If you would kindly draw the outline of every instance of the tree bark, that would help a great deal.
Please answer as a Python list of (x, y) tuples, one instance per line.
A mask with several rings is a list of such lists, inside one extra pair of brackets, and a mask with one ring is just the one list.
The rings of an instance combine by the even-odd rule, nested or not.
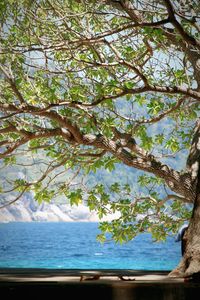
[(200, 273), (200, 192), (197, 197), (194, 205), (193, 212), (189, 225), (188, 229), (185, 233), (184, 237), (186, 241), (185, 253), (184, 253), (183, 257), (178, 266), (178, 267), (169, 274), (170, 277), (189, 277), (193, 275), (193, 274)]
[(189, 224), (188, 228), (184, 235), (185, 245), (185, 251), (182, 259), (177, 268), (170, 273), (169, 276), (174, 277), (189, 277), (195, 274), (200, 273), (200, 120), (198, 120), (196, 124), (190, 152), (187, 164), (187, 168), (191, 175), (192, 185), (193, 185), (193, 189), (196, 195), (194, 203), (192, 215)]

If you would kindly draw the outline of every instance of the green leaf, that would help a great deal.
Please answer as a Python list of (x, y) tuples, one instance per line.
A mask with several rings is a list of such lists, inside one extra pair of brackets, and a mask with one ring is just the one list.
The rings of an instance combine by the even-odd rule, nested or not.
[(120, 191), (120, 187), (119, 183), (115, 182), (116, 183), (112, 184), (110, 188), (111, 192), (119, 193)]
[(149, 114), (154, 115), (158, 114), (164, 107), (164, 104), (161, 102), (155, 99), (153, 99), (148, 105), (147, 103), (148, 112)]
[(111, 159), (107, 161), (104, 166), (105, 166), (105, 170), (106, 169), (110, 172), (112, 172), (115, 168), (115, 162)]
[(134, 82), (132, 82), (128, 81), (130, 82), (125, 82), (124, 85), (124, 87), (128, 89), (132, 89), (135, 85)]
[(172, 152), (176, 152), (180, 150), (180, 146), (178, 141), (177, 138), (173, 137), (172, 137), (166, 142), (165, 147), (166, 149), (170, 149)]
[(80, 189), (78, 189), (74, 191), (68, 193), (67, 196), (68, 197), (70, 201), (70, 205), (75, 205), (77, 206), (82, 203), (83, 197), (83, 191)]
[(164, 134), (158, 134), (157, 136), (156, 134), (155, 141), (156, 143), (160, 145), (162, 145), (164, 140)]
[(98, 203), (99, 202), (97, 197), (96, 196), (93, 192), (93, 190), (88, 197), (87, 202), (88, 208), (89, 206), (90, 211), (95, 210), (97, 209)]
[(96, 240), (103, 244), (106, 240), (106, 238), (104, 234), (98, 234), (96, 238), (98, 239)]
[(12, 165), (16, 164), (16, 157), (14, 156), (9, 156), (11, 157), (7, 157), (3, 159), (5, 165), (7, 166), (8, 165)]
[(35, 193), (35, 200), (37, 200), (40, 205), (43, 201), (44, 201), (49, 203), (52, 199), (54, 195), (54, 190), (48, 191), (50, 190), (44, 189), (42, 190), (41, 190)]
[(145, 96), (141, 95), (136, 95), (135, 97), (135, 101), (141, 106), (144, 106), (142, 105), (146, 104), (147, 101)]

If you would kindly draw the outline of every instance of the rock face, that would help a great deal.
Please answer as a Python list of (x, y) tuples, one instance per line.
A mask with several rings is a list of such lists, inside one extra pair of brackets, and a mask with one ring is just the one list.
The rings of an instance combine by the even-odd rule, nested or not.
[(75, 206), (71, 206), (68, 204), (43, 203), (39, 205), (32, 197), (26, 197), (13, 204), (4, 208), (0, 209), (0, 222), (29, 222), (33, 221), (46, 222), (46, 221), (53, 222), (60, 222), (58, 221), (67, 222), (72, 222), (74, 221), (79, 222), (98, 222), (99, 218), (95, 212), (91, 212), (87, 206), (83, 205)]

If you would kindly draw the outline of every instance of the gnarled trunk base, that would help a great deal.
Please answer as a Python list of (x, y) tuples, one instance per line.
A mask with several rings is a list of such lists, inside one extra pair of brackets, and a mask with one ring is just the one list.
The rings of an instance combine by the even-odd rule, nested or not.
[(194, 274), (200, 273), (200, 193), (196, 199), (196, 200), (194, 205), (192, 217), (188, 228), (184, 235), (184, 240), (185, 238), (186, 242), (185, 252), (182, 259), (176, 269), (175, 269), (168, 275), (171, 277), (190, 277)]

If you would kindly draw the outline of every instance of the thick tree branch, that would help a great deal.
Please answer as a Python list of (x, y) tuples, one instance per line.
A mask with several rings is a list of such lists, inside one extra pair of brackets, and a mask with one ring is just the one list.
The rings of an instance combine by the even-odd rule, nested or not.
[[(138, 147), (133, 139), (125, 139), (125, 144), (122, 143), (118, 144), (118, 142), (110, 139), (108, 139), (101, 135), (88, 135), (80, 134), (80, 131), (77, 125), (75, 126), (64, 117), (60, 116), (57, 112), (53, 111), (41, 111), (38, 109), (31, 109), (30, 105), (25, 111), (30, 114), (48, 118), (52, 120), (57, 121), (61, 128), (66, 128), (73, 136), (75, 140), (78, 145), (85, 145), (94, 146), (101, 149), (109, 152), (119, 159), (125, 164), (136, 168), (145, 171), (152, 173), (159, 177), (164, 179), (173, 191), (175, 191), (188, 198), (193, 200), (193, 195), (190, 189), (191, 181), (187, 178), (181, 177), (177, 171), (171, 169), (167, 166), (156, 160), (152, 155), (148, 155), (144, 150)], [(42, 133), (43, 134), (35, 134), (31, 133), (31, 135), (23, 131), (21, 134), (23, 136), (22, 140), (18, 142), (14, 146), (9, 148), (4, 154), (0, 154), (2, 158), (14, 151), (18, 147), (22, 144), (26, 143), (30, 139), (42, 137), (47, 137), (54, 136), (56, 132), (58, 134), (62, 134), (62, 129), (54, 129), (54, 130)], [(6, 109), (9, 110), (17, 109), (14, 105), (6, 105)], [(140, 158), (136, 157), (126, 150), (126, 147), (135, 153), (135, 154), (140, 155)], [(10, 130), (17, 130), (10, 127), (1, 130), (7, 131)], [(65, 138), (69, 142), (70, 140), (69, 132)], [(122, 138), (122, 135), (117, 131), (118, 137)], [(180, 105), (181, 101), (180, 102), (176, 105)]]
[(15, 150), (21, 146), (34, 139), (47, 138), (49, 138), (57, 136), (61, 136), (63, 137), (69, 142), (71, 137), (70, 134), (62, 129), (58, 128), (52, 129), (47, 129), (42, 131), (34, 132), (36, 133), (25, 131), (27, 130), (21, 130), (17, 129), (14, 125), (10, 125), (9, 127), (4, 128), (0, 130), (0, 133), (9, 133), (14, 132), (23, 137), (14, 142), (10, 142), (7, 147), (5, 151), (2, 153), (0, 153), (0, 158), (4, 158), (13, 153), (14, 153)]
[(179, 94), (188, 96), (199, 101), (200, 101), (200, 92), (198, 92), (192, 89), (183, 87), (184, 86), (159, 86), (153, 85), (155, 86), (150, 85), (148, 88), (148, 91), (158, 92), (162, 93), (171, 94)]
[(190, 181), (187, 177), (183, 178), (179, 172), (172, 169), (168, 166), (155, 159), (154, 156), (138, 157), (128, 151), (122, 146), (115, 141), (108, 139), (101, 135), (96, 136), (94, 135), (85, 135), (83, 139), (84, 144), (92, 146), (106, 150), (111, 153), (117, 158), (125, 164), (129, 166), (133, 167), (137, 169), (152, 173), (157, 176), (165, 180), (168, 185), (170, 189), (183, 196), (189, 199), (187, 200), (193, 202), (194, 198), (193, 192), (191, 190)]
[(169, 16), (169, 18), (171, 22), (180, 34), (185, 41), (190, 44), (196, 47), (200, 50), (200, 42), (186, 32), (181, 25), (177, 20), (175, 16), (175, 14), (173, 6), (170, 0), (164, 0), (165, 5), (166, 5)]
[(71, 121), (64, 117), (53, 111), (42, 112), (38, 111), (37, 113), (37, 111), (33, 114), (46, 117), (59, 123), (61, 126), (62, 127), (67, 129), (73, 137), (74, 139), (77, 143), (81, 143), (83, 138), (81, 133), (78, 127), (75, 123), (73, 125)]
[(140, 94), (147, 92), (155, 92), (159, 93), (172, 94), (177, 95), (175, 94), (185, 95), (190, 97), (196, 100), (200, 101), (200, 92), (198, 92), (194, 90), (178, 86), (171, 87), (165, 86), (147, 85), (149, 86), (144, 86), (136, 88), (130, 89), (125, 89), (121, 92), (119, 94), (113, 95), (108, 95), (103, 97), (96, 100), (91, 103), (81, 103), (81, 105), (89, 107), (92, 107), (97, 105), (103, 102), (108, 99), (116, 99), (129, 94), (131, 95)]
[(45, 111), (52, 105), (45, 109), (41, 109), (37, 107), (31, 106), (29, 105), (16, 107), (15, 105), (11, 104), (4, 104), (0, 103), (0, 108), (4, 111), (12, 111), (20, 114), (21, 113), (29, 113), (33, 115), (41, 116), (46, 117), (57, 122), (60, 126), (62, 128), (66, 128), (72, 136), (77, 142), (81, 142), (82, 138), (82, 135), (79, 130), (75, 123), (74, 124), (69, 120), (65, 117), (62, 116), (58, 114), (54, 111), (53, 110), (49, 111)]
[(132, 134), (123, 133), (119, 131), (116, 127), (112, 127), (114, 128), (112, 129), (117, 143), (119, 140), (119, 145), (122, 147), (130, 149), (131, 151), (139, 156), (144, 158), (148, 160), (151, 160), (152, 158), (152, 156), (148, 154), (145, 150), (138, 146), (135, 140), (131, 135)]

